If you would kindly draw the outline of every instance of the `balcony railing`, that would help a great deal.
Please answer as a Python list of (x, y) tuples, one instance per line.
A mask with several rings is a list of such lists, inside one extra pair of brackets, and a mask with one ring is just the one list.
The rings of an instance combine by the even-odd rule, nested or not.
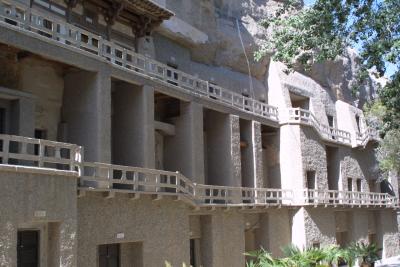
[(241, 206), (274, 205), (280, 205), (288, 203), (292, 198), (292, 191), (290, 190), (263, 188), (256, 188), (234, 187), (223, 186), (207, 185), (195, 184), (195, 193), (194, 198), (198, 204), (202, 205), (207, 204), (218, 206), (220, 205)]
[(127, 71), (137, 73), (149, 77), (155, 78), (160, 81), (179, 90), (184, 90), (200, 97), (207, 97), (207, 99), (259, 116), (272, 120), (278, 121), (278, 109), (262, 102), (246, 97), (183, 72), (170, 67), (147, 57), (134, 52), (134, 48), (126, 48), (118, 45), (90, 32), (43, 13), (11, 0), (0, 0), (0, 23), (11, 25), (22, 31), (28, 31), (49, 39), (53, 41), (105, 59), (115, 66)]
[(358, 132), (356, 135), (356, 142), (358, 146), (364, 146), (371, 140), (379, 140), (379, 135), (377, 130), (373, 128), (369, 127), (363, 132), (361, 133)]
[(82, 147), (72, 144), (56, 142), (47, 140), (30, 138), (18, 136), (0, 134), (0, 138), (1, 150), (0, 155), (2, 164), (26, 166), (54, 169), (73, 171), (77, 171), (82, 161)]
[(96, 163), (84, 162), (82, 165), (80, 181), (80, 187), (92, 190), (104, 191), (104, 189), (120, 192), (133, 192), (131, 193), (139, 192), (145, 194), (150, 194), (159, 193), (165, 195), (171, 195), (182, 194), (188, 197), (192, 197), (194, 194), (194, 184), (180, 173), (149, 169), (145, 168), (132, 167), (100, 163)]
[(194, 206), (252, 207), (263, 206), (300, 205), (341, 205), (354, 207), (359, 206), (372, 206), (399, 208), (398, 199), (385, 193), (353, 192), (326, 190), (293, 190), (262, 188), (252, 188), (196, 184), (178, 172), (174, 172), (101, 163), (83, 162), (83, 148), (77, 145), (11, 135), (0, 135), (0, 148), (1, 166), (25, 166), (39, 170), (62, 170), (76, 173), (79, 178), (79, 189), (84, 192), (91, 191), (130, 193), (134, 195), (147, 194), (159, 196), (174, 196), (188, 200)]
[(297, 191), (297, 194), (295, 194), (296, 202), (300, 205), (322, 205), (339, 206), (370, 207), (398, 207), (399, 205), (398, 199), (386, 193), (362, 192), (347, 191), (329, 190), (305, 189), (301, 191)]
[(337, 129), (337, 128), (322, 124), (316, 118), (309, 110), (305, 110), (300, 108), (288, 108), (288, 114), (287, 123), (298, 123), (308, 125), (313, 127), (318, 132), (322, 139), (332, 142), (347, 144), (351, 145), (351, 136), (349, 132)]

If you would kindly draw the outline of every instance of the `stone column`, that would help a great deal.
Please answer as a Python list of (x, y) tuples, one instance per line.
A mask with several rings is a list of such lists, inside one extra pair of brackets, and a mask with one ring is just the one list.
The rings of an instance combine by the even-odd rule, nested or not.
[(84, 71), (74, 71), (65, 75), (65, 84), (63, 110), (62, 116), (68, 127), (68, 142), (84, 146), (85, 155), (84, 159), (87, 161), (111, 162), (111, 78), (109, 69), (100, 69), (97, 73), (93, 73)]
[(400, 254), (399, 240), (400, 236), (398, 229), (397, 219), (396, 215), (396, 211), (389, 209), (383, 209), (385, 210), (380, 210), (376, 212), (377, 216), (377, 239), (378, 247), (382, 247), (382, 258), (386, 258), (395, 256)]
[(275, 209), (268, 211), (268, 221), (264, 220), (264, 223), (268, 222), (268, 246), (269, 250), (274, 257), (279, 257), (283, 256), (281, 248), (291, 243), (290, 228), (291, 227), (290, 222), (289, 213), (288, 209)]
[(248, 121), (242, 120), (240, 125), (241, 131), (241, 142), (246, 141), (246, 146), (241, 152), (241, 167), (242, 171), (241, 173), (242, 185), (246, 187), (259, 188), (263, 187), (263, 175), (262, 152), (261, 123), (254, 121)]
[(202, 235), (201, 242), (202, 265), (209, 267), (218, 267), (222, 266), (241, 267), (245, 265), (245, 256), (243, 255), (245, 248), (245, 237), (244, 233), (245, 229), (242, 215), (238, 213), (225, 213), (221, 214), (211, 215), (201, 217), (201, 231)]
[(291, 235), (291, 243), (295, 245), (300, 248), (306, 248), (307, 242), (306, 244), (307, 238), (306, 240), (305, 212), (306, 212), (304, 207), (302, 207), (297, 210), (294, 210), (292, 216), (292, 223), (291, 228), (292, 226)]
[(242, 185), (241, 178), (241, 162), (240, 139), (240, 132), (239, 117), (235, 115), (229, 114), (229, 125), (230, 127), (227, 138), (229, 138), (230, 142), (230, 148), (230, 152), (231, 159), (230, 157), (231, 175), (230, 174), (231, 180), (229, 184), (231, 186), (236, 186), (240, 187)]
[(233, 186), (241, 186), (241, 165), (240, 142), (240, 136), (239, 117), (235, 115), (221, 113), (208, 110), (206, 117), (206, 141), (207, 175), (207, 183), (212, 185)]
[(282, 189), (289, 189), (294, 190), (294, 201), (301, 201), (303, 194), (302, 190), (305, 188), (302, 157), (301, 147), (300, 126), (298, 125), (283, 125), (280, 129), (280, 163), (281, 181), (281, 185)]
[(180, 107), (181, 115), (174, 119), (175, 131), (175, 136), (169, 137), (165, 143), (166, 147), (166, 151), (165, 164), (167, 169), (180, 171), (184, 175), (197, 183), (204, 184), (204, 144), (203, 121), (203, 108), (200, 104), (193, 102), (188, 103), (183, 102)]
[(33, 99), (22, 97), (17, 100), (11, 101), (11, 109), (10, 132), (12, 134), (28, 137), (34, 137), (35, 123), (35, 102)]
[(154, 88), (147, 86), (139, 87), (126, 83), (116, 84), (113, 96), (113, 115), (112, 119), (113, 133), (113, 163), (117, 164), (140, 167), (155, 168), (155, 147), (154, 112)]

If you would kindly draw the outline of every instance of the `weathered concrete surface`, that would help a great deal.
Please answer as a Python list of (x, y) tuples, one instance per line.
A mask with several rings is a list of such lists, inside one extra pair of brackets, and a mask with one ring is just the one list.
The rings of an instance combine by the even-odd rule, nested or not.
[[(166, 261), (170, 262), (173, 266), (180, 266), (185, 262), (188, 266), (189, 258), (189, 251), (188, 247), (189, 233), (189, 218), (185, 204), (170, 200), (154, 201), (146, 197), (133, 201), (129, 199), (127, 195), (122, 195), (111, 199), (107, 199), (102, 196), (91, 195), (82, 198), (78, 200), (78, 216), (79, 220), (78, 229), (78, 266), (97, 267), (97, 246), (101, 244), (120, 243), (141, 243), (143, 251), (142, 257), (143, 261), (143, 266), (147, 267), (158, 266), (164, 266)], [(124, 233), (124, 239), (118, 239), (116, 235), (119, 233)], [(115, 221), (110, 219), (115, 217)]]
[[(0, 180), (1, 185), (0, 192), (0, 200), (2, 204), (0, 220), (0, 266), (17, 267), (17, 230), (30, 229), (40, 230), (40, 266), (49, 267), (48, 261), (57, 263), (50, 266), (76, 266), (77, 256), (77, 198), (72, 196), (76, 196), (76, 177), (72, 176), (62, 176), (51, 174), (35, 174), (1, 171)], [(58, 222), (56, 227), (51, 223)], [(58, 243), (60, 247), (53, 247)]]

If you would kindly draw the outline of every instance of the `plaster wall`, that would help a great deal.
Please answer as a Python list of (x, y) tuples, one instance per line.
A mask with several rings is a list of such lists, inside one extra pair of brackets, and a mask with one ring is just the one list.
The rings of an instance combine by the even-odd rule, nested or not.
[[(114, 198), (108, 199), (100, 195), (89, 195), (78, 200), (78, 216), (79, 220), (78, 231), (78, 266), (82, 266), (93, 267), (97, 266), (97, 253), (98, 245), (103, 244), (119, 243), (142, 242), (142, 247), (143, 253), (142, 258), (144, 267), (160, 266), (164, 266), (166, 261), (170, 262), (173, 266), (182, 266), (183, 263), (189, 264), (189, 218), (185, 203), (164, 199), (161, 201), (154, 201), (150, 198), (144, 197), (134, 201), (130, 200), (127, 195), (121, 195)], [(124, 233), (124, 239), (118, 239), (116, 233)]]
[(336, 228), (335, 223), (335, 219), (334, 214), (332, 210), (320, 208), (305, 208), (305, 217), (306, 241), (307, 247), (312, 247), (313, 244), (319, 243), (323, 247), (332, 244), (336, 244), (335, 232)]
[(46, 139), (53, 140), (58, 140), (58, 134), (57, 132), (58, 126), (61, 120), (61, 108), (63, 100), (64, 82), (64, 71), (62, 65), (42, 60), (32, 57), (27, 57), (20, 61), (19, 82), (19, 87), (22, 91), (31, 93), (32, 95), (36, 96), (35, 110), (34, 127), (46, 131)]
[[(77, 244), (76, 240), (77, 230), (77, 210), (76, 197), (70, 197), (76, 195), (76, 177), (47, 174), (17, 173), (13, 172), (1, 171), (0, 181), (2, 185), (0, 189), (0, 199), (2, 206), (0, 220), (0, 266), (17, 267), (17, 231), (20, 229), (35, 229), (40, 230), (41, 245), (41, 259), (40, 266), (46, 267), (55, 266), (76, 266), (76, 252)], [(47, 236), (52, 234), (53, 239), (58, 241), (53, 243)], [(53, 246), (58, 242), (59, 244), (59, 251)], [(55, 230), (53, 223), (59, 223)]]
[(309, 127), (301, 127), (301, 137), (302, 163), (304, 176), (302, 188), (307, 188), (307, 179), (306, 175), (307, 171), (315, 171), (316, 189), (327, 190), (328, 188), (327, 171), (327, 167), (325, 145), (321, 141), (314, 129)]

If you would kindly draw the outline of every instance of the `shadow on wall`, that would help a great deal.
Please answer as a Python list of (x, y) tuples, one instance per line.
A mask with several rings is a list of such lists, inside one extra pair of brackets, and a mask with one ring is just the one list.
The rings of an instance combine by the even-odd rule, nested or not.
[(380, 185), (381, 185), (381, 192), (383, 193), (387, 193), (392, 196), (395, 196), (395, 191), (394, 193), (393, 187), (389, 181), (385, 180), (383, 180)]

